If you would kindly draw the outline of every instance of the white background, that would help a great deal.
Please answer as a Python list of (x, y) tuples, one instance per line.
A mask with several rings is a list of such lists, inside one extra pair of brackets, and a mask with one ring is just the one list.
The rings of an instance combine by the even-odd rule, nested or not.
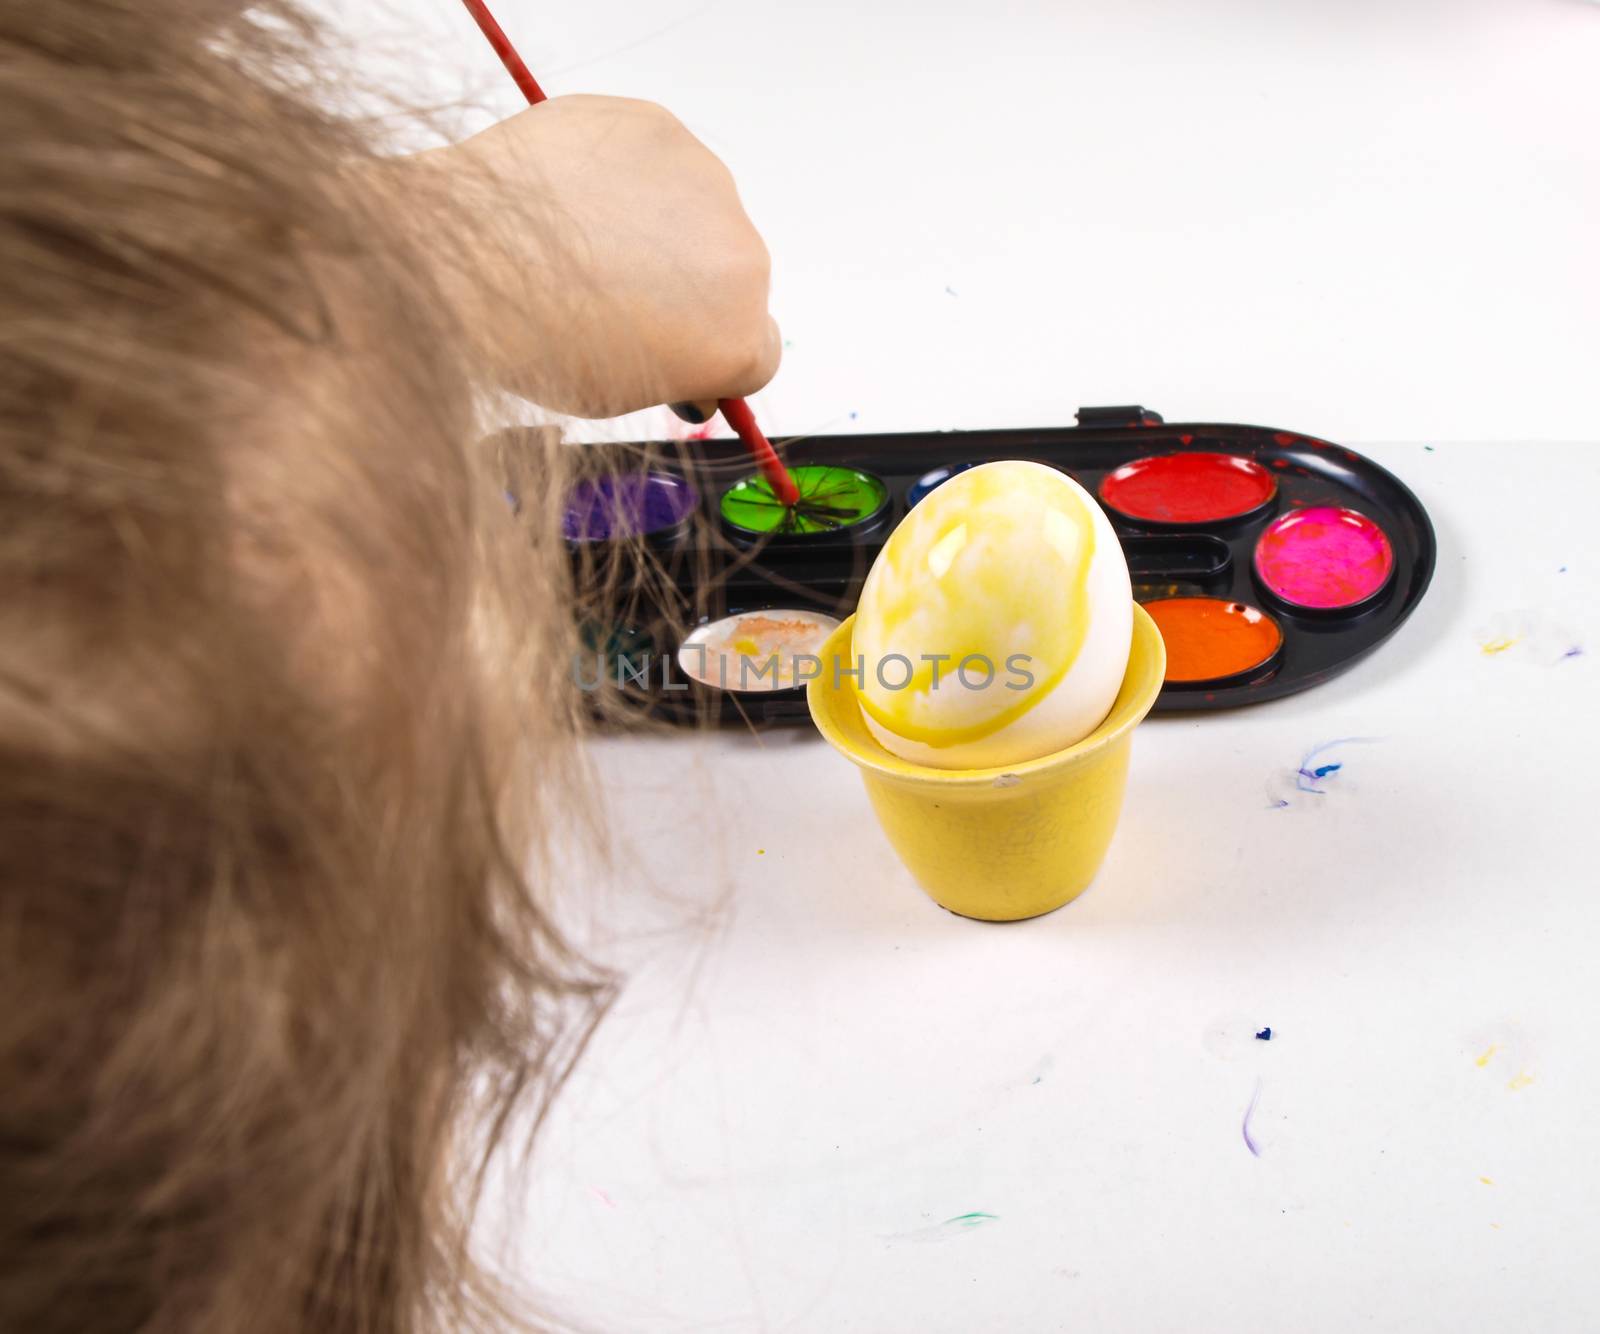
[[(765, 425), (777, 433), (1069, 424), (1078, 404), (1142, 402), (1174, 419), (1261, 422), (1358, 444), (1375, 440), (1596, 439), (1600, 430), (1594, 386), (1600, 350), (1600, 7), (1591, 0), (535, 0), (501, 0), (492, 8), (548, 91), (626, 94), (664, 102), (728, 162), (775, 258), (774, 310), (792, 344), (777, 382), (755, 401)], [(359, 12), (370, 64), (393, 88), (471, 104), (456, 122), (471, 127), (520, 108), (520, 96), (454, 0), (344, 1)], [(659, 417), (629, 431), (660, 434)]]
[[(566, 887), (579, 937), (631, 979), (549, 1124), (529, 1190), (496, 1188), (484, 1218), (484, 1243), (555, 1311), (607, 1331), (1579, 1331), (1600, 1328), (1600, 1050), (1595, 843), (1600, 454), (1538, 442), (1599, 440), (1600, 8), (1585, 0), (1065, 0), (1006, 3), (499, 2), (500, 17), (549, 90), (623, 93), (664, 101), (729, 162), (776, 258), (774, 307), (793, 346), (758, 411), (774, 432), (1067, 424), (1077, 404), (1140, 401), (1176, 419), (1246, 421), (1310, 432), (1365, 448), (1415, 487), (1439, 526), (1440, 569), (1425, 604), (1397, 638), (1351, 674), (1301, 697), (1226, 715), (1154, 718), (1139, 730), (1124, 824), (1098, 884), (1073, 906), (1033, 923), (991, 928), (950, 917), (924, 899), (886, 847), (851, 768), (810, 735), (627, 740), (595, 747), (619, 861)], [(408, 0), (380, 24), (371, 67), (474, 106), (462, 126), (519, 105), (473, 28), (448, 0)], [(1354, 736), (1321, 758), (1344, 764), (1315, 794), (1293, 779), (1314, 746)], [(1257, 1158), (1240, 1134), (1252, 1096)], [(660, 433), (658, 413), (617, 431)]]

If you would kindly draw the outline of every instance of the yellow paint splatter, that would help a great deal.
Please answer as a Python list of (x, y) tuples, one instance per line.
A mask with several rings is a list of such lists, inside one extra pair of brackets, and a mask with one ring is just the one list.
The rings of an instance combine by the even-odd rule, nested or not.
[(1491, 1223), (1490, 1225), (1491, 1229), (1500, 1230), (1501, 1225), (1497, 1223)]
[(1509, 1091), (1517, 1091), (1530, 1085), (1534, 1082), (1533, 1077), (1528, 1075), (1524, 1072), (1519, 1072), (1519, 1074), (1508, 1082), (1507, 1087)]
[(1505, 652), (1519, 642), (1521, 636), (1515, 636), (1491, 640), (1482, 644), (1481, 651), (1485, 656), (1493, 656)]
[(1491, 1044), (1483, 1054), (1476, 1059), (1476, 1065), (1480, 1068), (1485, 1068), (1498, 1049), (1497, 1044)]
[(1479, 1179), (1482, 1184), (1489, 1185), (1494, 1185), (1493, 1181), (1489, 1178), (1481, 1175)]
[(763, 848), (761, 849), (757, 849), (757, 855), (765, 855), (765, 849)]

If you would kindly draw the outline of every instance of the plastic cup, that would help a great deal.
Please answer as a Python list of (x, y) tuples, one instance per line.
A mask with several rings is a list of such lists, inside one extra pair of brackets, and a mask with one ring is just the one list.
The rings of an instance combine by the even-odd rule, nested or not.
[(1110, 713), (1093, 733), (1073, 745), (1043, 757), (1001, 768), (958, 770), (930, 768), (900, 759), (879, 745), (863, 723), (854, 679), (841, 670), (855, 666), (851, 650), (852, 617), (842, 623), (821, 650), (822, 672), (806, 686), (810, 713), (827, 741), (859, 768), (876, 814), (893, 847), (924, 891), (944, 908), (967, 917), (995, 921), (1025, 919), (1055, 910), (1083, 892), (1095, 877), (1111, 842), (1123, 803), (1133, 731), (1153, 706), (1164, 679), (1166, 649), (1150, 615), (1136, 604), (1129, 666)]

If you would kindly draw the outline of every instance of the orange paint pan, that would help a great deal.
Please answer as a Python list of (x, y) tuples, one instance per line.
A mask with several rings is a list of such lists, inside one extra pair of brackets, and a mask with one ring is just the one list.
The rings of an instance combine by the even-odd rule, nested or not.
[(1266, 668), (1277, 659), (1283, 647), (1283, 633), (1273, 616), (1238, 601), (1204, 596), (1162, 598), (1143, 604), (1161, 632), (1167, 648), (1166, 683), (1173, 685), (1209, 684), (1235, 679)]

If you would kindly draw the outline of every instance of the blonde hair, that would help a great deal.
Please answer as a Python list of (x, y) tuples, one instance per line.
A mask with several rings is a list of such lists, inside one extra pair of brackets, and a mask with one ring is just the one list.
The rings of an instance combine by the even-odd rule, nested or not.
[[(306, 79), (316, 60), (316, 30), (292, 4), (269, 0), (242, 17), (221, 0), (0, 1), (0, 493), (0, 1256), (0, 1329), (57, 1330), (400, 1331), (496, 1324), (510, 1317), (465, 1259), (472, 1184), (456, 1179), (463, 1126), (479, 1127), (475, 1162), (490, 1151), (516, 1099), (548, 1097), (608, 997), (608, 984), (568, 951), (528, 877), (523, 853), (568, 797), (559, 783), (524, 780), (530, 758), (548, 775), (570, 762), (579, 709), (567, 680), (572, 631), (568, 561), (547, 501), (513, 521), (496, 471), (475, 455), (471, 367), (417, 238), (358, 177), (371, 154), (363, 128), (320, 107)], [(507, 459), (522, 495), (560, 496), (568, 458), (547, 433), (532, 432)], [(407, 207), (448, 213), (449, 201), (409, 198)]]

